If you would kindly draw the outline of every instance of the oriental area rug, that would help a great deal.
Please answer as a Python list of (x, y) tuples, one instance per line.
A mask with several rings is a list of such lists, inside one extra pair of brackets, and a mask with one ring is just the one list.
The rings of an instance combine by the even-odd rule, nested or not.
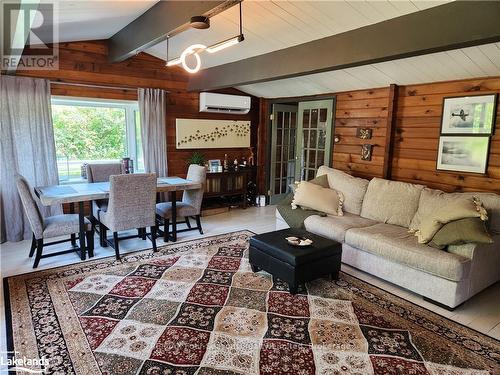
[(458, 324), (344, 273), (338, 281), (322, 279), (309, 283), (295, 295), (289, 295), (287, 285), (264, 272), (252, 273), (248, 260), (248, 240), (252, 233), (244, 231), (162, 246), (156, 254), (149, 250), (129, 254), (120, 261), (108, 258), (12, 277), (5, 280), (8, 330), (11, 348), (19, 358), (46, 358), (45, 374), (118, 374), (123, 375), (146, 374), (154, 375), (283, 374), (303, 375), (316, 374), (415, 374), (466, 375), (499, 373), (500, 343), (495, 340)]

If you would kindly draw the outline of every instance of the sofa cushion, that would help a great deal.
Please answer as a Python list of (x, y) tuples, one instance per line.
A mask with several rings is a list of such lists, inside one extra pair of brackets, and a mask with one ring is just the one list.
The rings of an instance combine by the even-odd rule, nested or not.
[(412, 219), (417, 211), (421, 192), (424, 187), (423, 185), (417, 185), (403, 182), (391, 181), (374, 177), (370, 182), (362, 204), (361, 216), (385, 223), (408, 227)]
[(460, 281), (468, 276), (471, 264), (471, 260), (467, 257), (438, 250), (422, 244), (418, 243), (416, 237), (409, 233), (406, 228), (388, 224), (380, 223), (369, 227), (349, 229), (345, 236), (345, 242), (351, 246), (404, 265), (419, 270), (454, 281)]
[(476, 193), (472, 192), (464, 193), (446, 193), (440, 190), (424, 188), (420, 197), (418, 209), (410, 224), (410, 229), (415, 230), (419, 229), (422, 219), (428, 217), (433, 216), (434, 212), (441, 210), (447, 205), (453, 201), (476, 196), (482, 202), (488, 213), (487, 226), (491, 234), (500, 234), (500, 196), (493, 193)]
[(360, 214), (364, 196), (369, 182), (368, 180), (352, 176), (342, 171), (324, 166), (320, 166), (317, 172), (317, 176), (325, 175), (326, 174), (328, 178), (329, 187), (344, 194), (344, 204), (343, 208), (345, 212), (348, 212), (356, 215)]
[(346, 231), (351, 228), (365, 227), (376, 224), (378, 222), (349, 213), (344, 213), (344, 216), (329, 216), (323, 217), (316, 215), (310, 216), (304, 220), (304, 226), (309, 232), (335, 240), (342, 243), (344, 240)]

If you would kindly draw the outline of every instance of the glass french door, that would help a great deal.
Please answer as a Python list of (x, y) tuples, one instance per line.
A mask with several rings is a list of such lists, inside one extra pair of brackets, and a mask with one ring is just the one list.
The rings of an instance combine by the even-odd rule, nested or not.
[(300, 102), (298, 106), (297, 141), (297, 162), (295, 166), (295, 176), (301, 180), (310, 180), (315, 177), (317, 169), (322, 165), (329, 165), (332, 154), (332, 149), (333, 107), (333, 99), (327, 100)]
[(297, 106), (290, 105), (274, 104), (273, 108), (271, 142), (270, 188), (271, 196), (270, 198), (271, 204), (277, 204), (290, 190), (289, 185), (295, 181), (296, 161), (296, 146), (297, 124)]

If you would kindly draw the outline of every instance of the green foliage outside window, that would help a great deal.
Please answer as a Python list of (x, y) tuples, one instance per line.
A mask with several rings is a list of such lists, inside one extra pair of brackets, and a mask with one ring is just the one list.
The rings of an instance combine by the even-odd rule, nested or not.
[(59, 105), (52, 105), (52, 113), (56, 146), (58, 157), (63, 157), (69, 160), (87, 160), (120, 159), (127, 154), (126, 143), (125, 110), (120, 108), (92, 107)]

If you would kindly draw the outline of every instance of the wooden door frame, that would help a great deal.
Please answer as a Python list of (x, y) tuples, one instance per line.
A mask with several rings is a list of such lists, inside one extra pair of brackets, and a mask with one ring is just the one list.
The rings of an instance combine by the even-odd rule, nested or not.
[[(271, 107), (271, 113), (273, 114), (273, 118), (270, 122), (271, 125), (269, 130), (271, 135), (270, 140), (270, 153), (268, 161), (269, 169), (269, 175), (268, 181), (269, 185), (268, 192), (270, 204), (272, 196), (281, 195), (284, 193), (276, 194), (273, 190), (273, 177), (273, 167), (276, 164), (272, 161), (275, 161), (275, 150), (273, 150), (273, 141), (274, 131), (272, 127), (273, 122), (278, 119), (274, 117), (277, 112), (287, 112), (289, 113), (294, 112), (296, 115), (296, 125), (297, 127), (298, 115), (298, 105), (292, 104), (274, 103)], [(280, 106), (280, 108), (274, 111), (275, 106)], [(296, 147), (294, 143), (294, 153)], [(288, 108), (288, 111), (284, 110)], [(283, 196), (286, 196), (286, 192)], [(294, 109), (294, 111), (291, 110)]]
[[(333, 100), (332, 113), (332, 131), (331, 144), (330, 146), (332, 154), (329, 165), (331, 167), (333, 162), (334, 140), (335, 136), (334, 131), (334, 126), (336, 118), (336, 99), (337, 95), (331, 94), (320, 94), (316, 95), (275, 98), (266, 99), (268, 103), (265, 127), (266, 127), (266, 133), (270, 135), (272, 134), (272, 125), (271, 116), (273, 112), (273, 104), (284, 104), (297, 103), (302, 102), (324, 100)], [(271, 150), (272, 146), (270, 141), (266, 148), (265, 177), (266, 175), (265, 186), (266, 195), (270, 197), (270, 164)]]
[[(324, 166), (326, 161), (328, 166), (331, 167), (333, 160), (334, 119), (335, 115), (334, 110), (335, 99), (320, 99), (316, 100), (299, 102), (298, 110), (296, 146), (296, 150), (298, 161), (296, 164), (296, 169), (295, 174), (300, 176), (300, 181), (302, 181), (302, 166), (305, 166), (305, 160), (300, 158), (304, 158), (304, 153), (300, 152), (299, 144), (303, 141), (304, 133), (304, 129), (301, 116), (301, 107), (303, 116), (304, 107), (309, 110), (316, 108), (326, 102), (329, 107), (331, 101), (331, 121), (330, 128), (328, 126), (328, 118), (325, 123), (326, 135), (327, 138), (330, 130), (330, 137), (329, 142), (325, 142), (324, 157), (323, 164)], [(311, 106), (308, 106), (307, 103), (315, 103)], [(318, 112), (318, 125), (319, 123), (319, 110)], [(317, 147), (314, 149), (317, 154)], [(306, 182), (309, 177), (305, 177)], [(303, 169), (311, 169), (309, 167)]]

